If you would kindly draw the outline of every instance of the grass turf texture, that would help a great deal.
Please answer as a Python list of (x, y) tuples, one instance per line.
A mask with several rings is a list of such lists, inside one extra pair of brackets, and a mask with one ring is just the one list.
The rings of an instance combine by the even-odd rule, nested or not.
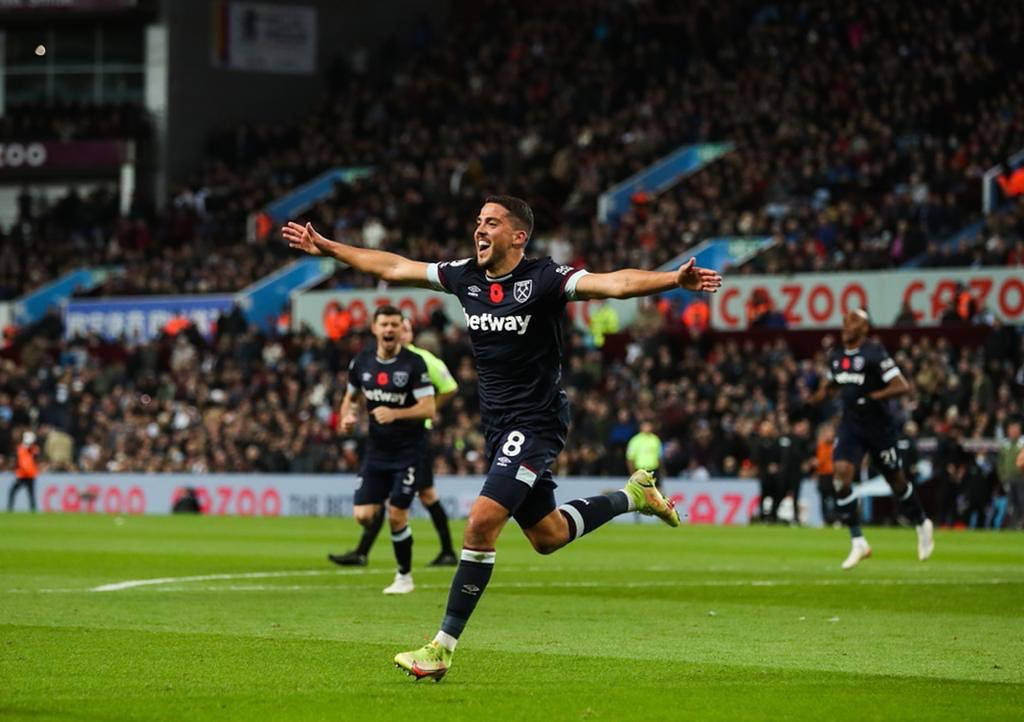
[[(343, 719), (347, 720), (650, 719), (1009, 720), (1024, 715), (1024, 534), (938, 533), (935, 558), (917, 563), (913, 530), (868, 530), (875, 556), (850, 573), (838, 570), (849, 544), (843, 530), (687, 527), (612, 524), (548, 558), (535, 555), (513, 524), (501, 539), (494, 578), (466, 632), (446, 680), (414, 682), (391, 665), (394, 653), (419, 646), (437, 630), (453, 570), (424, 568), (437, 549), (429, 523), (414, 523), (416, 593), (392, 599), (380, 594), (393, 575), (390, 545), (382, 533), (367, 569), (343, 570), (326, 563), (325, 554), (354, 544), (356, 529), (352, 521), (311, 518), (258, 519), (17, 514), (0, 517), (0, 639), (0, 719)], [(94, 587), (128, 580), (230, 574), (99, 592)]]

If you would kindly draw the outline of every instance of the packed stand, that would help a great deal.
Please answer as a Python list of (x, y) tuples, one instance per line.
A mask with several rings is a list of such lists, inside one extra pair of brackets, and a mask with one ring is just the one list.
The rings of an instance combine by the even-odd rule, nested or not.
[[(374, 176), (338, 190), (306, 216), (333, 236), (426, 259), (463, 254), (481, 198), (497, 190), (522, 195), (533, 203), (538, 220), (535, 250), (600, 271), (625, 265), (655, 267), (706, 237), (723, 234), (766, 234), (777, 239), (777, 247), (746, 265), (745, 270), (774, 272), (888, 267), (927, 252), (929, 262), (1009, 263), (1021, 256), (1019, 222), (993, 242), (987, 235), (947, 254), (935, 244), (978, 217), (980, 173), (1024, 145), (1023, 81), (1016, 68), (1024, 5), (976, 0), (922, 4), (829, 1), (812, 5), (707, 2), (683, 13), (662, 2), (501, 3), (456, 3), (444, 33), (421, 24), (410, 47), (388, 45), (375, 54), (357, 48), (329, 73), (330, 92), (319, 107), (294, 124), (237, 126), (210, 137), (203, 167), (173, 194), (169, 216), (159, 219), (142, 209), (97, 227), (48, 233), (40, 268), (62, 267), (73, 251), (126, 266), (129, 272), (101, 293), (149, 293), (236, 290), (288, 256), (277, 238), (246, 245), (248, 215), (320, 172), (338, 166), (374, 166)], [(732, 140), (738, 149), (656, 199), (642, 193), (620, 223), (601, 225), (594, 220), (599, 193), (684, 143)], [(500, 44), (493, 39), (494, 26), (516, 27), (517, 43)], [(364, 285), (370, 281), (340, 271), (334, 285)], [(16, 243), (29, 244), (25, 229), (9, 232)]]
[(65, 196), (52, 203), (24, 188), (18, 199), (18, 219), (7, 231), (0, 227), (0, 301), (17, 297), (81, 266), (117, 269), (105, 282), (87, 293), (94, 296), (165, 294), (169, 295), (236, 292), (295, 258), (281, 243), (254, 247), (236, 226), (224, 221), (225, 210), (194, 194), (182, 192), (162, 217), (139, 207), (126, 216), (120, 213), (116, 189), (101, 185), (84, 193), (73, 186)]
[(68, 102), (64, 103), (28, 103), (8, 104), (0, 118), (0, 141), (6, 142), (55, 141), (63, 142), (93, 140), (146, 140), (151, 136), (152, 129), (148, 113), (142, 105), (131, 103), (89, 103)]
[(948, 265), (951, 260), (998, 265), (1018, 262), (1023, 235), (1018, 223), (1007, 236), (974, 238), (947, 253), (939, 243), (980, 217), (982, 174), (1024, 146), (1024, 113), (1019, 103), (1024, 83), (1016, 69), (1016, 39), (1024, 26), (1024, 12), (1019, 5), (994, 6), (982, 2), (913, 4), (819, 3), (815, 5), (764, 6), (743, 35), (716, 34), (705, 62), (695, 69), (693, 91), (702, 108), (714, 109), (713, 137), (735, 140), (737, 152), (705, 168), (627, 220), (619, 232), (623, 240), (652, 227), (663, 245), (678, 237), (694, 241), (714, 235), (772, 235), (777, 246), (746, 265), (743, 271), (776, 273), (892, 267), (924, 254), (924, 265)]
[[(44, 466), (51, 470), (179, 472), (356, 472), (366, 431), (345, 438), (338, 433), (338, 412), (346, 384), (348, 362), (372, 337), (354, 332), (335, 343), (306, 332), (267, 336), (247, 326), (238, 308), (219, 319), (214, 337), (207, 340), (191, 329), (134, 347), (87, 337), (65, 341), (55, 316), (27, 331), (0, 358), (0, 458), (9, 468), (15, 442), (25, 430), (34, 430), (42, 440)], [(557, 475), (626, 475), (625, 446), (644, 420), (651, 422), (664, 443), (663, 476), (689, 478), (738, 477), (759, 478), (771, 448), (783, 435), (803, 441), (806, 455), (794, 459), (795, 480), (814, 473), (813, 443), (835, 426), (837, 403), (812, 408), (807, 401), (820, 382), (825, 350), (838, 341), (830, 335), (810, 358), (798, 358), (781, 337), (767, 345), (680, 335), (653, 311), (643, 314), (623, 354), (606, 353), (577, 330), (568, 339), (563, 378), (574, 412), (570, 441), (554, 467)], [(900, 407), (910, 462), (918, 457), (931, 459), (930, 500), (939, 522), (985, 521), (1000, 498), (1006, 506), (1014, 485), (990, 453), (1013, 442), (1014, 425), (1024, 414), (1024, 341), (1019, 330), (996, 323), (977, 348), (905, 334), (891, 352), (916, 391)], [(475, 369), (466, 333), (437, 314), (417, 335), (417, 344), (440, 354), (461, 386), (433, 433), (438, 474), (482, 475), (486, 469)], [(1022, 520), (1022, 499), (1017, 499), (1008, 518)]]
[[(529, 3), (456, 17), (449, 35), (419, 49), (405, 62), (391, 61), (368, 73), (357, 64), (336, 74), (333, 96), (299, 126), (232, 129), (210, 145), (220, 159), (209, 172), (241, 179), (259, 175), (266, 196), (332, 166), (375, 165), (373, 178), (345, 189), (308, 215), (336, 237), (425, 257), (457, 256), (482, 196), (498, 188), (531, 198), (538, 215), (538, 246), (599, 271), (624, 265), (654, 266), (710, 235), (754, 234), (775, 236), (777, 249), (758, 258), (744, 270), (777, 272), (891, 267), (927, 252), (926, 262), (946, 264), (950, 255), (937, 244), (979, 217), (981, 173), (1024, 145), (1015, 44), (1024, 16), (1020, 5), (992, 6), (976, 0), (964, 3), (874, 5), (833, 2), (807, 6), (766, 5), (755, 11), (741, 3), (718, 3), (677, 15), (652, 2), (623, 6), (580, 2), (556, 10)], [(594, 222), (599, 193), (682, 143), (733, 140), (738, 149), (657, 199), (639, 193), (633, 208), (617, 225)], [(972, 263), (1010, 264), (1020, 253), (1018, 227), (980, 249), (972, 238), (967, 253)], [(486, 38), (495, 21), (521, 27), (524, 43), (501, 52)], [(246, 182), (245, 199), (261, 192)], [(362, 282), (346, 274), (338, 283)]]

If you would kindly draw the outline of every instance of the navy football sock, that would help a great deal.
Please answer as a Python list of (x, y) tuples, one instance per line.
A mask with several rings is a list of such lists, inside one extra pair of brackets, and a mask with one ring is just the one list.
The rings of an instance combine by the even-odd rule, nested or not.
[(859, 510), (857, 502), (857, 498), (853, 493), (852, 487), (842, 489), (837, 493), (836, 502), (836, 510), (838, 518), (849, 527), (851, 539), (863, 536), (862, 531), (860, 527)]
[(392, 539), (394, 551), (399, 573), (403, 574), (407, 574), (411, 571), (412, 549), (413, 540), (410, 527), (407, 525), (402, 529), (392, 533)]
[(440, 630), (456, 639), (460, 636), (485, 589), (492, 575), (496, 553), (492, 550), (474, 550), (463, 548), (461, 558), (451, 584), (446, 610)]
[(922, 524), (926, 517), (915, 490), (912, 484), (908, 482), (906, 491), (899, 499), (899, 510), (905, 516), (916, 526)]
[(580, 499), (572, 500), (562, 505), (558, 509), (568, 522), (570, 542), (585, 534), (590, 532), (619, 515), (625, 513), (629, 510), (629, 499), (624, 491), (616, 491), (611, 493)]
[(448, 522), (448, 517), (439, 499), (433, 504), (426, 507), (438, 535), (440, 541), (442, 553), (454, 553)]
[(363, 532), (355, 552), (364, 556), (368, 555), (382, 527), (384, 518), (384, 510), (382, 506), (371, 520), (369, 524), (363, 527)]

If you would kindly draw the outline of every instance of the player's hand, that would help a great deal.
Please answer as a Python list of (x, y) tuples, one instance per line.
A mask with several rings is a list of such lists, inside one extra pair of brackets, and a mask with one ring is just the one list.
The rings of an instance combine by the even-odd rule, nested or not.
[(375, 420), (380, 424), (389, 424), (395, 421), (397, 418), (395, 409), (383, 406), (378, 406), (372, 410), (372, 414)]
[(322, 242), (327, 240), (322, 235), (315, 231), (310, 223), (306, 223), (304, 226), (294, 222), (289, 221), (281, 230), (283, 236), (288, 242), (290, 248), (297, 249), (314, 256), (320, 256), (324, 254), (317, 245), (318, 240)]
[(355, 414), (348, 414), (340, 419), (340, 431), (344, 434), (350, 434), (354, 431), (357, 421)]
[(715, 293), (721, 287), (722, 279), (719, 273), (710, 269), (695, 266), (695, 258), (691, 258), (679, 268), (677, 275), (677, 284), (685, 290)]

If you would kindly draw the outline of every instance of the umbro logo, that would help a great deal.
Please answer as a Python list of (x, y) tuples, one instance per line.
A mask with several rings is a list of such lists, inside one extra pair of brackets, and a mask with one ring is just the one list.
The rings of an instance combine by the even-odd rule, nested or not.
[(480, 286), (472, 285), (467, 288), (467, 292), (469, 296), (477, 297), (481, 291)]
[(480, 589), (478, 586), (471, 584), (464, 584), (462, 587), (462, 592), (474, 596), (478, 596)]

